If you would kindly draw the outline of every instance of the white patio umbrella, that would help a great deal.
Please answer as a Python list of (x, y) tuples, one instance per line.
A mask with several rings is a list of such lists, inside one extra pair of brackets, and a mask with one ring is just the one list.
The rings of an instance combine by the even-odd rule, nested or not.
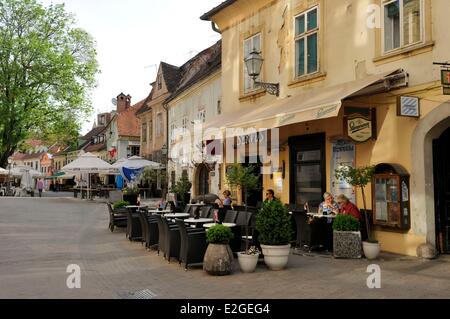
[(4, 169), (0, 167), (0, 175), (8, 175), (8, 170)]
[(139, 169), (149, 167), (156, 169), (161, 169), (162, 165), (158, 163), (144, 159), (144, 158), (136, 156), (133, 156), (123, 162), (120, 163), (118, 168), (127, 167), (125, 168), (132, 169)]
[(70, 174), (84, 174), (82, 173), (88, 174), (88, 182), (87, 186), (88, 190), (88, 196), (89, 198), (90, 178), (90, 174), (103, 173), (107, 173), (105, 174), (112, 173), (113, 169), (112, 165), (102, 160), (96, 156), (91, 153), (85, 153), (77, 159), (71, 163), (63, 167), (60, 171)]
[(38, 171), (31, 168), (27, 166), (18, 166), (11, 169), (11, 176), (17, 177), (21, 177), (26, 173), (28, 173), (31, 177), (32, 178), (38, 178), (43, 177), (43, 174)]

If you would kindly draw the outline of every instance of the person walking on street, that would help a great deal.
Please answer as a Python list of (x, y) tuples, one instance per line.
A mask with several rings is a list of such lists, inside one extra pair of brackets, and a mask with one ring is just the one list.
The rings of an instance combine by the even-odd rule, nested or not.
[(37, 183), (38, 193), (39, 191), (39, 196), (41, 199), (42, 195), (43, 189), (44, 188), (44, 184), (41, 178)]

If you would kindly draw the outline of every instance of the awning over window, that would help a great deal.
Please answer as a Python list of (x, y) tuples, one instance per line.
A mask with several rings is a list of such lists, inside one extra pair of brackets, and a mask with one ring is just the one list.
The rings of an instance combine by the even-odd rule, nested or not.
[(397, 70), (376, 75), (372, 75), (362, 79), (330, 87), (310, 89), (301, 94), (283, 99), (278, 100), (273, 103), (251, 110), (247, 110), (237, 113), (223, 115), (207, 125), (206, 129), (211, 128), (241, 128), (270, 129), (308, 121), (319, 120), (338, 116), (343, 102), (347, 98), (363, 95), (380, 93), (391, 89), (393, 85), (397, 85), (399, 79), (405, 86), (407, 74), (401, 70)]

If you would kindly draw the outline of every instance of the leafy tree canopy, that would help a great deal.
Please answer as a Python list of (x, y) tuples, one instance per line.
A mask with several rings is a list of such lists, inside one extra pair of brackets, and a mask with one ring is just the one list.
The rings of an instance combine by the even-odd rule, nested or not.
[(0, 166), (5, 166), (7, 159), (18, 147), (22, 141), (29, 137), (53, 140), (70, 144), (76, 141), (81, 122), (91, 113), (90, 96), (91, 91), (95, 86), (95, 77), (99, 71), (96, 56), (95, 41), (88, 33), (76, 27), (74, 17), (65, 11), (64, 5), (58, 4), (45, 7), (35, 0), (0, 0), (0, 115)]

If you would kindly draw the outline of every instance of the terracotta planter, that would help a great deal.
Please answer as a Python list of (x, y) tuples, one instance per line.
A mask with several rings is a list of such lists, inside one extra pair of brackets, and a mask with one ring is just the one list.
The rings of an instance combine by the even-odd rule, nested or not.
[(287, 265), (289, 258), (291, 245), (276, 246), (262, 245), (261, 246), (264, 256), (264, 260), (269, 269), (276, 271), (283, 270)]
[(239, 252), (238, 254), (237, 252), (239, 264), (242, 272), (247, 273), (252, 273), (255, 271), (259, 258), (259, 254), (255, 255), (249, 255), (244, 253), (246, 252)]
[(216, 276), (221, 276), (228, 275), (232, 273), (232, 267), (234, 259), (233, 254), (229, 245), (209, 244), (209, 245), (205, 254), (203, 264), (203, 268), (208, 274)]
[(377, 259), (380, 253), (381, 248), (379, 243), (375, 243), (363, 242), (363, 248), (364, 254), (367, 259), (372, 260)]
[(335, 258), (361, 259), (362, 255), (362, 247), (361, 232), (333, 231), (333, 243), (334, 247), (333, 252)]

